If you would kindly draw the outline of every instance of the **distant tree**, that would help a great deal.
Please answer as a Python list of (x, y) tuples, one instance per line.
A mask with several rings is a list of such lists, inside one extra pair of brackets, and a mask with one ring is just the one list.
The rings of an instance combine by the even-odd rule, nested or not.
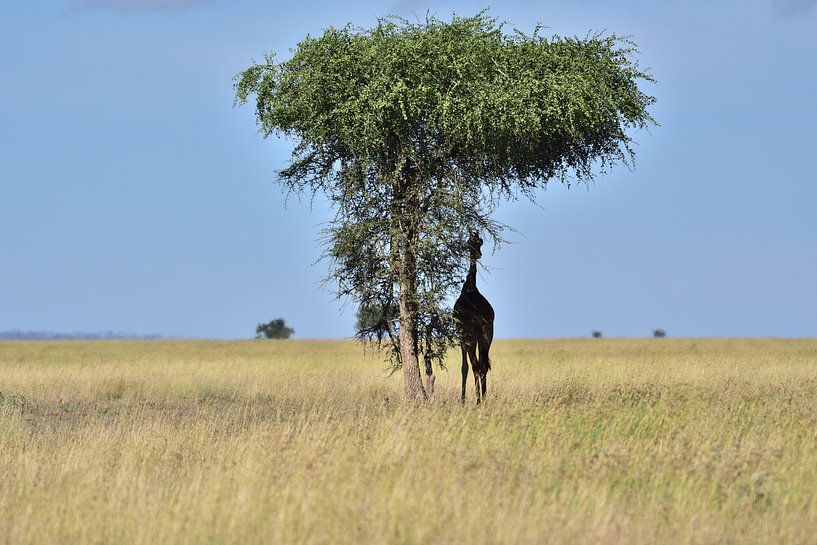
[(662, 338), (666, 337), (666, 331), (660, 328), (658, 328), (653, 331), (653, 336), (656, 338)]
[(602, 338), (602, 336), (603, 336), (601, 331), (596, 330), (592, 332), (592, 337), (595, 338)]
[(503, 225), (491, 218), (499, 202), (524, 196), (531, 198), (552, 179), (562, 182), (588, 181), (618, 162), (627, 162), (634, 156), (628, 131), (654, 124), (647, 110), (655, 100), (641, 91), (637, 83), (653, 79), (636, 65), (634, 43), (613, 35), (594, 34), (582, 38), (545, 36), (540, 26), (531, 34), (505, 31), (502, 23), (482, 12), (473, 17), (453, 17), (449, 23), (432, 16), (415, 23), (399, 18), (380, 19), (373, 28), (331, 27), (298, 43), (289, 59), (278, 63), (272, 54), (238, 74), (235, 88), (237, 104), (253, 101), (262, 136), (283, 135), (295, 143), (291, 161), (277, 176), (290, 192), (325, 195), (335, 212), (324, 233), (325, 255), (330, 261), (329, 279), (337, 282), (337, 295), (351, 297), (360, 305), (399, 309), (397, 339), (389, 338), (393, 358), (402, 368), (407, 399), (426, 399), (420, 374), (419, 355), (443, 363), (449, 347), (457, 338), (449, 302), (459, 290), (468, 265), (468, 235), (474, 231), (486, 233), (498, 246)]
[(285, 319), (279, 318), (271, 321), (265, 324), (263, 323), (257, 325), (256, 330), (256, 339), (288, 339), (295, 330), (285, 325)]

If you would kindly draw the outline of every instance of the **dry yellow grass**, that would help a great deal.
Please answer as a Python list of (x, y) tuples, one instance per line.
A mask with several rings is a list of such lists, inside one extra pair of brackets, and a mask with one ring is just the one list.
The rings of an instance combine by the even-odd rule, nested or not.
[(817, 340), (593, 340), (497, 341), (487, 403), (475, 408), (471, 379), (468, 404), (459, 405), (459, 364), (452, 354), (450, 372), (438, 374), (436, 402), (419, 407), (404, 405), (399, 374), (389, 378), (383, 362), (351, 342), (311, 341), (187, 342), (0, 342), (0, 544), (43, 543), (410, 544), (816, 543), (817, 537)]

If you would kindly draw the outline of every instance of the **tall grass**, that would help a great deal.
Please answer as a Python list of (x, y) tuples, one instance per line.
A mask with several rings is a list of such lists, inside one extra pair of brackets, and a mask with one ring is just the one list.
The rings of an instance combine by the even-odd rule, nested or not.
[(422, 407), (404, 404), (400, 374), (389, 376), (385, 363), (353, 342), (327, 341), (194, 342), (190, 341), (2, 342), (0, 352), (0, 543), (145, 543), (323, 543), (480, 544), (509, 543), (814, 543), (817, 532), (817, 341), (811, 340), (588, 340), (496, 342), (487, 403), (474, 407), (473, 380), (468, 381), (469, 403), (459, 404), (459, 359), (452, 353), (449, 371), (438, 373), (436, 400)]

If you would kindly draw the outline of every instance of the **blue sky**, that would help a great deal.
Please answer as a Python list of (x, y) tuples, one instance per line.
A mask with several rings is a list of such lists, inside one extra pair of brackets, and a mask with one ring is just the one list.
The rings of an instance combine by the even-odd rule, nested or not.
[[(222, 0), (68, 0), (6, 3), (0, 27), (0, 330), (117, 331), (198, 337), (250, 338), (256, 323), (281, 316), (304, 338), (350, 336), (355, 313), (320, 285), (327, 265), (319, 261), (318, 230), (329, 217), (325, 205), (285, 199), (273, 176), (289, 157), (289, 142), (258, 137), (251, 108), (233, 109), (232, 76), (269, 50), (285, 58), (301, 38), (331, 25), (371, 25), (377, 16), (426, 12), (472, 14), (487, 4), (468, 1), (349, 2), (327, 7), (323, 1), (229, 2)], [(662, 126), (635, 134), (637, 159), (635, 171), (622, 167), (586, 186), (551, 186), (539, 195), (537, 206), (524, 201), (501, 206), (497, 217), (519, 230), (508, 235), (513, 242), (483, 259), (488, 268), (477, 282), (496, 310), (499, 337), (586, 336), (599, 329), (607, 336), (646, 336), (658, 326), (673, 336), (817, 336), (817, 136), (817, 0), (668, 1), (620, 0), (560, 2), (520, 0), (492, 4), (492, 14), (526, 31), (541, 21), (555, 34), (570, 35), (602, 30), (633, 36), (658, 84), (644, 89), (659, 99), (653, 111)]]

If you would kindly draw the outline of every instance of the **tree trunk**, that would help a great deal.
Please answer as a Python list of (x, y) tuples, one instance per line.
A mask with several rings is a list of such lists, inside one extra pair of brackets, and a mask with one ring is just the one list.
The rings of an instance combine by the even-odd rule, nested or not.
[(401, 360), (403, 369), (406, 398), (411, 401), (418, 401), (426, 399), (426, 394), (422, 383), (416, 347), (416, 331), (412, 332), (410, 328), (413, 324), (413, 318), (408, 316), (404, 316), (402, 302), (401, 305), (401, 321), (399, 337), (400, 343)]
[[(398, 302), (400, 317), (399, 341), (400, 345), (400, 359), (403, 369), (405, 392), (408, 401), (422, 401), (427, 399), (420, 373), (418, 354), (419, 340), (417, 319), (418, 307), (417, 298), (416, 215), (419, 208), (416, 196), (409, 191), (412, 175), (411, 170), (408, 166), (395, 188), (394, 206), (392, 214), (393, 230), (401, 234), (399, 246), (398, 285), (399, 289)], [(392, 242), (394, 248), (394, 238)]]
[(400, 328), (399, 332), (400, 350), (400, 357), (403, 369), (405, 391), (407, 400), (412, 401), (421, 401), (426, 399), (426, 394), (421, 379), (418, 355), (418, 335), (416, 319), (417, 307), (416, 300), (416, 259), (412, 248), (404, 248), (402, 258), (399, 282), (399, 296), (398, 300), (400, 315)]

